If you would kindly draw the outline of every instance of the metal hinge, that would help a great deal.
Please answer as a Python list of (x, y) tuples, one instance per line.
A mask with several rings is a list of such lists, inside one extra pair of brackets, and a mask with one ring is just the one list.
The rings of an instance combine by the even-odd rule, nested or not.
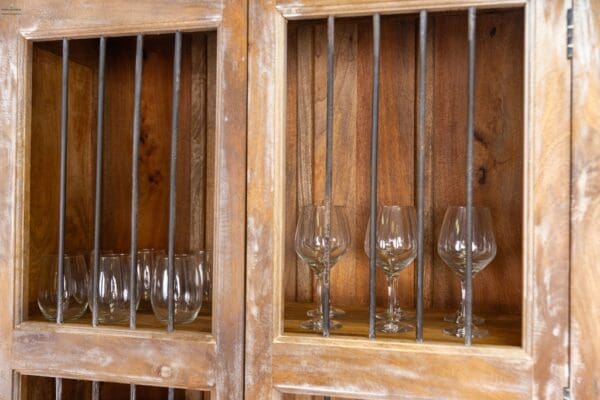
[(573, 55), (573, 9), (569, 8), (567, 11), (567, 59), (572, 59)]
[(570, 388), (568, 387), (563, 387), (563, 400), (571, 400), (571, 395)]

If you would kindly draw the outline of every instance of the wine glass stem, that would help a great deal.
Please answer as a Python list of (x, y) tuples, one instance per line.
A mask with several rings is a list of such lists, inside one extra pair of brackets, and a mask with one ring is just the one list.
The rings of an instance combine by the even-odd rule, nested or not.
[(396, 294), (395, 285), (395, 276), (391, 275), (387, 277), (388, 293), (388, 318), (394, 321), (395, 317)]
[(461, 314), (458, 319), (460, 324), (464, 324), (465, 320), (466, 312), (465, 305), (466, 307), (466, 283), (464, 278), (460, 278), (461, 291), (461, 295), (460, 314)]
[(323, 307), (322, 296), (323, 278), (323, 274), (315, 274), (316, 285), (317, 307), (317, 315), (322, 315)]

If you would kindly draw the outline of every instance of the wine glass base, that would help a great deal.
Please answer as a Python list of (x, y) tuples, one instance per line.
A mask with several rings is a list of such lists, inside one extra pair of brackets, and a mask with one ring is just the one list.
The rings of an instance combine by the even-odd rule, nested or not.
[[(442, 330), (445, 335), (462, 338), (466, 337), (465, 336), (465, 330), (464, 326), (454, 326), (452, 327), (447, 327)], [(481, 338), (485, 337), (489, 334), (487, 329), (479, 328), (473, 325), (472, 330), (471, 338)]]
[[(344, 310), (337, 308), (334, 307), (330, 308), (330, 318), (341, 318), (345, 316), (346, 312)], [(317, 318), (321, 316), (321, 314), (320, 310), (319, 310), (315, 308), (315, 309), (308, 310), (306, 314), (309, 318)]]
[[(461, 317), (461, 313), (459, 311), (455, 311), (454, 313), (444, 315), (443, 320), (446, 322), (457, 324), (462, 324), (463, 322)], [(472, 321), (474, 325), (482, 325), (485, 323), (485, 319), (483, 317), (473, 314), (472, 317)]]
[(413, 326), (409, 324), (403, 323), (398, 320), (384, 320), (377, 322), (375, 327), (377, 332), (392, 333), (400, 333), (409, 332), (415, 329)]
[[(414, 315), (413, 314), (409, 314), (407, 313), (399, 307), (395, 309), (395, 319), (398, 320), (410, 320), (414, 319)], [(379, 320), (385, 320), (390, 319), (390, 315), (388, 311), (383, 311), (385, 312), (376, 313), (376, 319)]]
[[(323, 319), (312, 319), (304, 321), (299, 325), (303, 329), (308, 330), (316, 332), (323, 332)], [(330, 325), (329, 330), (335, 330), (341, 328), (342, 324), (338, 321), (330, 319)]]

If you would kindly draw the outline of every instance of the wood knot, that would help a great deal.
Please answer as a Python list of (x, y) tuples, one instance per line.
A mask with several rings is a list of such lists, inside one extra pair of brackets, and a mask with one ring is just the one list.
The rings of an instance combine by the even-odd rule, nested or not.
[(160, 367), (160, 372), (159, 370), (160, 377), (166, 379), (171, 377), (172, 375), (172, 368), (168, 366), (164, 366)]
[(486, 181), (486, 177), (487, 171), (485, 167), (479, 167), (478, 172), (478, 182), (480, 185), (484, 185)]

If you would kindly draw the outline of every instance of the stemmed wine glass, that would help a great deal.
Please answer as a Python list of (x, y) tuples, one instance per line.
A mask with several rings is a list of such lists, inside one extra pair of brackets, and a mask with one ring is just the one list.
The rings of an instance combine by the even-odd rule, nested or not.
[[(376, 239), (375, 250), (377, 267), (381, 268), (386, 275), (388, 290), (388, 312), (382, 315), (385, 317), (376, 324), (376, 329), (381, 332), (392, 333), (408, 332), (413, 329), (411, 325), (401, 322), (402, 310), (397, 306), (395, 282), (400, 272), (414, 260), (417, 254), (416, 221), (416, 214), (413, 206), (400, 206), (393, 205), (381, 207), (376, 220)], [(364, 250), (369, 256), (371, 220), (366, 233), (364, 244)]]
[[(345, 206), (330, 206), (330, 231), (328, 237), (325, 230), (326, 214), (326, 206), (316, 206), (310, 205), (302, 208), (297, 224), (295, 236), (295, 247), (297, 255), (305, 262), (315, 274), (320, 288), (329, 286), (329, 282), (324, 282), (324, 274), (327, 262), (329, 261), (329, 266), (333, 267), (349, 248), (350, 242), (350, 236)], [(323, 321), (322, 312), (315, 314), (311, 319), (301, 323), (301, 328), (316, 331), (323, 331)], [(321, 290), (317, 290), (317, 309), (322, 310)], [(335, 329), (343, 326), (338, 321), (330, 320), (330, 329)], [(329, 243), (329, 259), (326, 259), (325, 248)]]
[[(443, 332), (447, 335), (459, 337), (464, 337), (464, 323), (466, 290), (465, 285), (467, 233), (466, 220), (467, 207), (450, 207), (446, 210), (437, 245), (438, 253), (445, 263), (459, 276), (461, 284), (461, 311), (455, 320), (456, 326), (444, 328)], [(488, 208), (480, 207), (472, 207), (472, 240), (471, 244), (472, 254), (472, 272), (473, 276), (484, 268), (494, 259), (497, 249), (493, 230), (491, 214)], [(472, 329), (472, 337), (483, 337), (487, 335), (487, 330), (478, 327), (473, 324)]]

